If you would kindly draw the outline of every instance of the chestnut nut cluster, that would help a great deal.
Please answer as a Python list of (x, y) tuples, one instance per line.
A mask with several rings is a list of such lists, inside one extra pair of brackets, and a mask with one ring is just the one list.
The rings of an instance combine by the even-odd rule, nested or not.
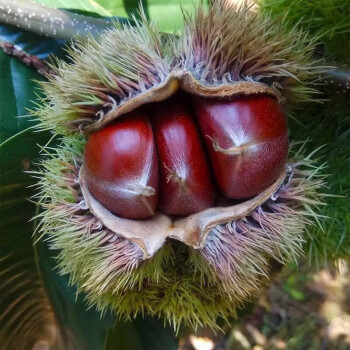
[(150, 217), (158, 210), (170, 215), (184, 216), (199, 212), (209, 207), (223, 203), (222, 198), (230, 200), (250, 198), (267, 188), (279, 175), (286, 161), (288, 149), (288, 133), (286, 119), (277, 100), (269, 95), (241, 96), (231, 99), (209, 98), (179, 95), (162, 102), (143, 106), (118, 118), (115, 122), (91, 134), (88, 138), (85, 150), (85, 163), (87, 185), (92, 195), (104, 206), (115, 215), (131, 219), (144, 219)]

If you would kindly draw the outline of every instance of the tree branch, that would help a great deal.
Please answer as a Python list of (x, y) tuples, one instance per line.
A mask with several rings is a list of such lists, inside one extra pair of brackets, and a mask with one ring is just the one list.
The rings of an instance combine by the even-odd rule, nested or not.
[(29, 67), (31, 67), (35, 69), (39, 74), (46, 78), (50, 75), (53, 75), (54, 73), (45, 62), (46, 61), (41, 60), (36, 56), (28, 54), (22, 51), (17, 49), (15, 45), (6, 42), (0, 41), (0, 46), (5, 53), (16, 58)]
[(329, 64), (335, 68), (327, 73), (320, 77), (321, 81), (325, 84), (325, 89), (335, 91), (336, 93), (340, 93), (345, 95), (350, 96), (350, 67), (345, 65), (341, 65), (333, 63)]
[(104, 19), (86, 16), (69, 12), (64, 10), (60, 10), (42, 5), (29, 0), (0, 0), (0, 22), (9, 24), (21, 29), (29, 31), (42, 35), (59, 39), (69, 40), (76, 36), (84, 36), (88, 33), (95, 35), (107, 28), (112, 26), (112, 22)]

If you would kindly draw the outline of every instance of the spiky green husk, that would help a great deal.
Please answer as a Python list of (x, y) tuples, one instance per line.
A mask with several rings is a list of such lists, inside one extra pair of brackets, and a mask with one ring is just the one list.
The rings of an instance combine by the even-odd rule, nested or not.
[[(327, 178), (327, 182), (329, 187), (328, 192), (334, 195), (327, 198), (327, 206), (322, 207), (320, 213), (328, 218), (322, 222), (323, 230), (312, 228), (305, 245), (305, 250), (311, 266), (319, 269), (336, 264), (341, 259), (349, 260), (350, 256), (350, 204), (349, 200), (350, 188), (350, 146), (349, 142), (350, 132), (350, 121), (349, 117), (350, 101), (342, 100), (338, 100), (326, 102), (322, 105), (318, 106), (310, 105), (301, 112), (298, 117), (298, 123), (294, 121), (290, 124), (291, 136), (305, 137), (309, 137), (310, 141), (306, 145), (307, 151), (322, 147), (318, 153), (323, 160), (327, 162), (327, 173), (330, 174)], [(314, 115), (314, 118), (310, 118), (309, 115)]]
[(173, 72), (188, 72), (203, 86), (233, 86), (238, 83), (248, 82), (278, 90), (288, 102), (310, 100), (314, 91), (312, 86), (319, 70), (309, 61), (314, 42), (303, 33), (294, 29), (287, 32), (281, 19), (272, 21), (251, 12), (246, 4), (239, 10), (223, 0), (207, 11), (200, 6), (193, 19), (185, 15), (185, 26), (182, 35), (163, 36), (154, 24), (147, 23), (145, 19), (135, 27), (116, 25), (97, 40), (90, 38), (73, 46), (69, 53), (74, 63), (58, 62), (57, 75), (42, 85), (46, 95), (35, 113), (41, 121), (40, 127), (65, 136), (63, 142), (43, 164), (39, 174), (39, 188), (38, 199), (43, 209), (38, 229), (54, 248), (59, 250), (58, 263), (61, 273), (68, 273), (72, 284), (77, 285), (79, 291), (87, 292), (88, 303), (104, 310), (111, 306), (120, 317), (126, 319), (144, 312), (158, 316), (178, 327), (182, 323), (195, 327), (203, 324), (217, 329), (216, 319), (220, 317), (226, 320), (235, 314), (235, 309), (252, 296), (268, 279), (270, 263), (273, 259), (283, 263), (292, 259), (302, 252), (302, 244), (305, 239), (305, 230), (318, 216), (312, 208), (320, 204), (316, 191), (323, 186), (323, 180), (317, 176), (318, 170), (310, 158), (300, 161), (300, 155), (288, 165), (286, 181), (265, 203), (258, 206), (246, 217), (214, 227), (208, 236), (204, 247), (196, 250), (181, 243), (169, 240), (152, 258), (146, 260), (140, 246), (105, 228), (89, 210), (82, 195), (79, 180), (79, 171), (82, 163), (85, 139), (77, 133), (109, 116), (128, 102), (162, 85)]
[(46, 96), (34, 114), (39, 117), (42, 129), (49, 129), (61, 134), (76, 132), (112, 113), (128, 101), (164, 83), (171, 72), (177, 71), (188, 72), (204, 86), (214, 86), (233, 85), (238, 82), (249, 81), (264, 84), (280, 91), (289, 103), (295, 100), (299, 102), (312, 99), (314, 91), (313, 86), (320, 68), (311, 63), (310, 57), (316, 41), (297, 29), (286, 30), (287, 25), (283, 19), (271, 20), (249, 11), (247, 3), (238, 9), (225, 0), (217, 1), (208, 11), (203, 6), (199, 6), (194, 17), (185, 16), (184, 31), (179, 35), (162, 35), (154, 23), (149, 23), (144, 19), (134, 27), (116, 23), (114, 28), (105, 32), (96, 40), (91, 37), (74, 45), (69, 51), (73, 63), (57, 62), (58, 67), (52, 67), (58, 75), (52, 77), (49, 82), (42, 83)]
[[(349, 117), (350, 101), (346, 91), (339, 91), (335, 92), (325, 89), (327, 101), (322, 104), (308, 104), (298, 111), (298, 122), (290, 121), (291, 137), (310, 138), (306, 146), (308, 151), (323, 146), (319, 153), (327, 163), (327, 171), (330, 175), (327, 180), (329, 184), (329, 192), (336, 195), (327, 199), (328, 205), (322, 208), (322, 214), (329, 218), (323, 222), (324, 230), (313, 229), (310, 236), (306, 243), (306, 250), (312, 267), (320, 268), (336, 263), (340, 259), (350, 259), (350, 203), (349, 199), (350, 189), (350, 146), (349, 142), (350, 132), (350, 121)], [(282, 10), (287, 11), (286, 18), (290, 27), (298, 27), (318, 36), (322, 47), (316, 52), (329, 62), (333, 62), (337, 65), (349, 65), (350, 49), (350, 2), (341, 0), (312, 0), (306, 2), (302, 0), (281, 0), (277, 1), (260, 0), (261, 10), (269, 16), (279, 17)]]
[(289, 27), (298, 27), (308, 31), (313, 35), (317, 35), (323, 46), (318, 52), (318, 54), (324, 54), (328, 60), (334, 60), (338, 62), (349, 62), (350, 52), (350, 2), (342, 0), (311, 0), (307, 1), (301, 0), (258, 0), (261, 10), (269, 16), (275, 17), (279, 17), (282, 12), (286, 13), (286, 17)]
[(138, 246), (103, 227), (84, 204), (79, 184), (79, 171), (85, 142), (82, 137), (71, 137), (66, 139), (48, 160), (44, 161), (39, 175), (40, 183), (39, 199), (44, 210), (39, 216), (41, 222), (40, 231), (55, 249), (59, 249), (58, 263), (61, 272), (70, 274), (70, 283), (78, 286), (78, 290), (87, 292), (87, 299), (90, 304), (96, 304), (99, 309), (104, 310), (111, 306), (119, 316), (126, 319), (144, 312), (164, 318), (176, 327), (183, 323), (191, 326), (206, 325), (216, 329), (215, 320), (219, 317), (226, 319), (235, 314), (235, 308), (247, 300), (267, 279), (271, 258), (283, 263), (299, 255), (305, 236), (304, 230), (317, 216), (313, 208), (320, 204), (316, 191), (323, 186), (323, 180), (318, 174), (318, 169), (309, 158), (290, 163), (286, 181), (272, 197), (246, 217), (214, 228), (209, 235), (203, 249), (195, 250), (180, 243), (168, 241), (151, 259), (144, 261), (143, 253)]

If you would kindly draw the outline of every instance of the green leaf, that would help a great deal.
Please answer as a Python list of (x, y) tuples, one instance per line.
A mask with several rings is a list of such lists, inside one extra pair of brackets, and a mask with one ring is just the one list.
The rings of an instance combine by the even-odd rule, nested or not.
[[(33, 193), (32, 188), (27, 187), (33, 184), (34, 180), (23, 170), (32, 170), (39, 155), (39, 148), (36, 143), (46, 144), (50, 135), (43, 133), (35, 133), (30, 129), (26, 129), (10, 138), (0, 146), (0, 157), (2, 161), (2, 166), (0, 178), (0, 193), (1, 197), (0, 216), (0, 229), (2, 246), (0, 264), (0, 274), (5, 282), (13, 280), (15, 281), (6, 285), (6, 290), (1, 290), (2, 295), (0, 309), (0, 319), (4, 314), (2, 325), (8, 333), (2, 334), (5, 344), (10, 332), (6, 326), (18, 323), (24, 327), (31, 323), (30, 318), (26, 324), (20, 320), (30, 316), (32, 311), (38, 309), (38, 305), (45, 305), (45, 310), (37, 317), (33, 318), (33, 323), (49, 319), (50, 308), (53, 307), (57, 324), (51, 324), (52, 327), (60, 327), (69, 333), (72, 337), (84, 350), (102, 350), (104, 346), (106, 331), (115, 321), (115, 317), (111, 314), (101, 318), (100, 313), (93, 309), (87, 310), (82, 295), (76, 300), (75, 289), (68, 287), (68, 278), (58, 274), (54, 267), (54, 252), (50, 251), (45, 242), (41, 242), (35, 247), (37, 256), (35, 256), (32, 244), (33, 225), (30, 221), (35, 213), (35, 204), (27, 200)], [(15, 311), (8, 307), (15, 302), (17, 306)], [(44, 286), (47, 293), (47, 298), (43, 298)], [(39, 263), (40, 271), (36, 270)], [(29, 303), (33, 306), (27, 309)], [(25, 342), (32, 340), (25, 338)], [(23, 275), (19, 280), (18, 275)], [(30, 279), (26, 280), (27, 275)]]
[[(1, 144), (0, 149), (1, 168), (0, 175), (0, 237), (1, 243), (0, 272), (1, 282), (0, 291), (1, 295), (0, 302), (0, 321), (1, 325), (0, 334), (1, 343), (4, 349), (17, 348), (22, 340), (26, 342), (29, 347), (34, 346), (38, 334), (35, 328), (45, 322), (49, 323), (49, 315), (45, 310), (49, 309), (48, 301), (45, 297), (41, 297), (42, 291), (35, 263), (32, 245), (32, 225), (29, 221), (35, 211), (35, 205), (26, 199), (32, 195), (32, 190), (27, 187), (33, 183), (33, 179), (22, 171), (32, 169), (34, 159), (39, 152), (35, 142), (46, 142), (47, 135), (39, 134), (34, 137), (32, 131), (26, 130), (17, 134)], [(20, 339), (18, 328), (27, 328), (26, 339)], [(34, 322), (25, 322), (27, 316), (33, 318)], [(17, 101), (13, 99), (6, 102), (12, 104)], [(32, 317), (34, 310), (38, 317)]]
[(139, 317), (132, 322), (119, 323), (112, 329), (108, 333), (105, 350), (161, 350), (165, 349), (170, 350), (175, 350), (179, 348), (172, 329), (164, 327), (163, 323), (159, 320), (146, 316), (145, 318)]
[(94, 308), (87, 310), (87, 306), (84, 300), (84, 295), (76, 295), (76, 289), (69, 286), (69, 277), (60, 275), (55, 267), (55, 258), (58, 252), (49, 249), (47, 242), (43, 241), (39, 241), (35, 246), (41, 273), (41, 276), (48, 294), (52, 306), (55, 311), (56, 316), (64, 326), (68, 329), (82, 349), (87, 350), (103, 350), (105, 345), (105, 340), (107, 331), (115, 322), (115, 317), (111, 312), (102, 317), (98, 311)]
[(36, 180), (24, 171), (32, 171), (36, 167), (40, 149), (37, 144), (45, 145), (51, 137), (49, 133), (34, 132), (32, 128), (33, 122), (25, 118), (17, 118), (18, 114), (26, 114), (26, 107), (32, 107), (36, 96), (34, 92), (36, 87), (33, 78), (40, 79), (38, 75), (20, 62), (0, 52), (0, 63), (1, 71), (0, 90), (1, 135), (0, 154), (1, 163), (0, 182), (0, 238), (1, 242), (0, 273), (1, 282), (0, 289), (0, 341), (4, 349), (19, 348), (25, 344), (30, 348), (34, 346), (38, 340), (44, 340), (53, 345), (58, 345), (50, 337), (52, 333), (44, 331), (50, 327), (62, 337), (61, 340), (67, 349), (69, 344), (75, 343), (83, 349), (99, 350), (104, 348), (106, 330), (115, 323), (115, 317), (110, 314), (102, 318), (99, 312), (92, 309), (88, 310), (82, 296), (76, 300), (76, 290), (68, 286), (68, 278), (60, 275), (55, 271), (53, 257), (56, 252), (50, 252), (44, 241), (36, 247), (36, 255), (33, 246), (33, 224), (30, 220), (35, 216), (36, 205), (28, 200), (35, 193), (31, 186)]
[[(0, 74), (1, 78), (0, 85), (1, 89), (0, 100), (0, 144), (8, 138), (33, 125), (33, 123), (28, 118), (18, 117), (19, 116), (24, 116), (27, 112), (27, 108), (33, 108), (33, 101), (36, 97), (35, 92), (36, 84), (31, 80), (40, 78), (39, 74), (29, 69), (20, 62), (10, 57), (0, 50)], [(4, 161), (2, 158), (1, 160), (2, 164)]]

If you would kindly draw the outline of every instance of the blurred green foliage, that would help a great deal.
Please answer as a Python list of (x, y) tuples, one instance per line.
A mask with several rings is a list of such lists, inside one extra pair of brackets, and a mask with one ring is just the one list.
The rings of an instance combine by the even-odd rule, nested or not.
[(165, 32), (172, 32), (181, 29), (183, 21), (182, 10), (191, 13), (194, 11), (194, 5), (199, 3), (201, 0), (117, 0), (76, 0), (72, 1), (64, 0), (38, 0), (39, 3), (57, 8), (63, 8), (78, 9), (97, 13), (103, 16), (114, 16), (131, 18), (132, 14), (139, 18), (138, 12), (140, 2), (145, 12), (146, 16), (151, 20), (155, 20), (158, 24), (160, 29)]
[[(350, 148), (350, 118), (349, 114), (350, 106), (349, 93), (336, 92), (320, 86), (320, 98), (324, 100), (321, 104), (315, 103), (301, 106), (295, 113), (295, 119), (289, 121), (292, 140), (309, 140), (308, 147), (310, 152), (318, 148), (322, 147), (318, 154), (321, 161), (327, 163), (329, 189), (328, 193), (332, 195), (326, 199), (326, 206), (322, 208), (321, 214), (328, 218), (322, 221), (323, 230), (316, 226), (311, 231), (310, 236), (306, 238), (306, 245), (305, 252), (312, 266), (319, 268), (336, 263), (338, 258), (349, 259), (350, 257)], [(291, 28), (295, 26), (299, 27), (318, 37), (320, 45), (314, 57), (330, 62), (335, 62), (338, 66), (350, 65), (350, 1), (336, 0), (258, 0), (262, 12), (267, 16), (272, 16), (278, 18), (285, 16)]]
[(345, 0), (257, 0), (262, 11), (267, 14), (277, 17), (282, 15), (286, 15), (291, 27), (296, 26), (300, 27), (307, 31), (312, 35), (318, 35), (324, 50), (324, 56), (337, 62), (350, 63), (350, 1)]

